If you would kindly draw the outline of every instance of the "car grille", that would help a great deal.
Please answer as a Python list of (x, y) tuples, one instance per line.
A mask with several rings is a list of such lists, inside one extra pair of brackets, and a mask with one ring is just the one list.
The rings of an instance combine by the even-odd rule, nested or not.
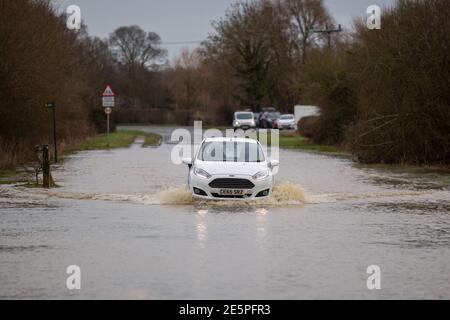
[(209, 185), (211, 188), (224, 189), (253, 189), (255, 186), (252, 182), (246, 179), (226, 178), (220, 178), (212, 181)]

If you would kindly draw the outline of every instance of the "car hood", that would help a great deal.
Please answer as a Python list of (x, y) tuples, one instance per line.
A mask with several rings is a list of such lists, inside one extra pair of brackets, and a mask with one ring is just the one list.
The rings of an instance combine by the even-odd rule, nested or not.
[(265, 162), (258, 163), (228, 162), (223, 162), (201, 161), (196, 161), (195, 166), (206, 171), (212, 175), (247, 175), (252, 176), (259, 172), (268, 168), (267, 163)]
[(282, 123), (295, 123), (295, 120), (293, 119), (280, 119), (279, 122)]

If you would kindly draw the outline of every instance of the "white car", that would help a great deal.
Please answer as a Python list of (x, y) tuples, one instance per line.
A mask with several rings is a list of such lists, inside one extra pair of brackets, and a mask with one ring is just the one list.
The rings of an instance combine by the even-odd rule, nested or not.
[(254, 200), (267, 198), (271, 195), (273, 184), (273, 168), (279, 165), (279, 162), (274, 160), (270, 161), (267, 158), (259, 142), (253, 139), (245, 138), (207, 138), (202, 142), (194, 159), (188, 158), (183, 159), (183, 163), (187, 164), (190, 168), (189, 175), (189, 187), (193, 195), (198, 198), (209, 199), (231, 199)]
[(280, 117), (277, 121), (277, 123), (278, 129), (282, 130), (285, 129), (297, 130), (297, 125), (295, 120), (295, 116), (292, 114), (286, 114), (281, 116)]
[(252, 129), (256, 128), (256, 122), (254, 118), (254, 113), (252, 112), (236, 112), (234, 115), (233, 123), (233, 127), (235, 131), (238, 129), (249, 130), (247, 129)]

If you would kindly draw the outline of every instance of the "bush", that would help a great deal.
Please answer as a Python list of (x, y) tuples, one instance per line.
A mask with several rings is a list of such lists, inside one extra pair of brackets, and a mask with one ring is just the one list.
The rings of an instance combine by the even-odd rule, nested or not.
[(58, 136), (69, 145), (72, 140), (85, 136), (90, 130), (89, 110), (90, 106), (83, 98), (89, 94), (90, 89), (86, 80), (88, 74), (79, 59), (76, 36), (65, 28), (63, 19), (55, 14), (49, 1), (37, 1), (18, 0), (14, 1), (2, 1), (0, 5), (2, 16), (8, 18), (0, 20), (0, 102), (0, 139), (2, 143), (2, 159), (0, 163), (1, 168), (14, 166), (33, 159), (33, 150), (37, 143), (52, 143), (52, 113), (44, 107), (47, 101), (55, 101), (57, 105)]
[(407, 163), (415, 164), (450, 163), (450, 61), (449, 57), (450, 43), (448, 39), (450, 7), (447, 0), (401, 0), (394, 9), (387, 10), (383, 13), (382, 30), (374, 31), (367, 30), (363, 25), (359, 26), (352, 52), (353, 69), (357, 75), (359, 106), (357, 120), (347, 133), (347, 140), (354, 152), (362, 162)]
[(320, 106), (321, 110), (321, 115), (317, 122), (312, 138), (316, 143), (333, 144), (339, 144), (343, 141), (347, 126), (351, 124), (355, 117), (356, 113), (356, 100), (355, 85), (350, 73), (345, 51), (341, 48), (337, 48), (335, 52), (323, 51), (325, 52), (318, 51), (309, 59), (304, 67), (304, 72), (302, 80), (302, 88), (304, 93), (304, 97), (309, 103)]
[(447, 0), (399, 0), (395, 7), (383, 11), (382, 30), (368, 30), (364, 24), (358, 24), (353, 42), (347, 45), (337, 46), (332, 52), (328, 50), (318, 50), (307, 62), (303, 69), (302, 88), (305, 99), (310, 103), (320, 105), (322, 113), (313, 136), (314, 141), (321, 143), (336, 144), (344, 144), (363, 162), (423, 164), (450, 164), (450, 158), (450, 42), (448, 38), (450, 7)]
[(298, 123), (298, 130), (299, 134), (303, 136), (311, 139), (317, 134), (319, 122), (320, 122), (320, 116), (310, 116), (308, 117), (303, 117)]

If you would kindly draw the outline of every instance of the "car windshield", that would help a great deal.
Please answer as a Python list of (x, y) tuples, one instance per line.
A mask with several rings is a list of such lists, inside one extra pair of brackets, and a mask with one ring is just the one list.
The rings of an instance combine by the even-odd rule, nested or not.
[(249, 120), (253, 119), (253, 114), (251, 113), (237, 113), (236, 115), (236, 119), (241, 120)]
[(279, 119), (284, 120), (290, 120), (294, 119), (294, 116), (290, 115), (284, 115)]
[(260, 145), (254, 142), (220, 141), (215, 142), (205, 142), (202, 147), (199, 153), (199, 160), (205, 161), (224, 162), (262, 162), (265, 160), (263, 152)]
[(279, 118), (280, 116), (280, 114), (276, 112), (272, 113), (269, 113), (268, 118), (272, 120), (275, 120)]

